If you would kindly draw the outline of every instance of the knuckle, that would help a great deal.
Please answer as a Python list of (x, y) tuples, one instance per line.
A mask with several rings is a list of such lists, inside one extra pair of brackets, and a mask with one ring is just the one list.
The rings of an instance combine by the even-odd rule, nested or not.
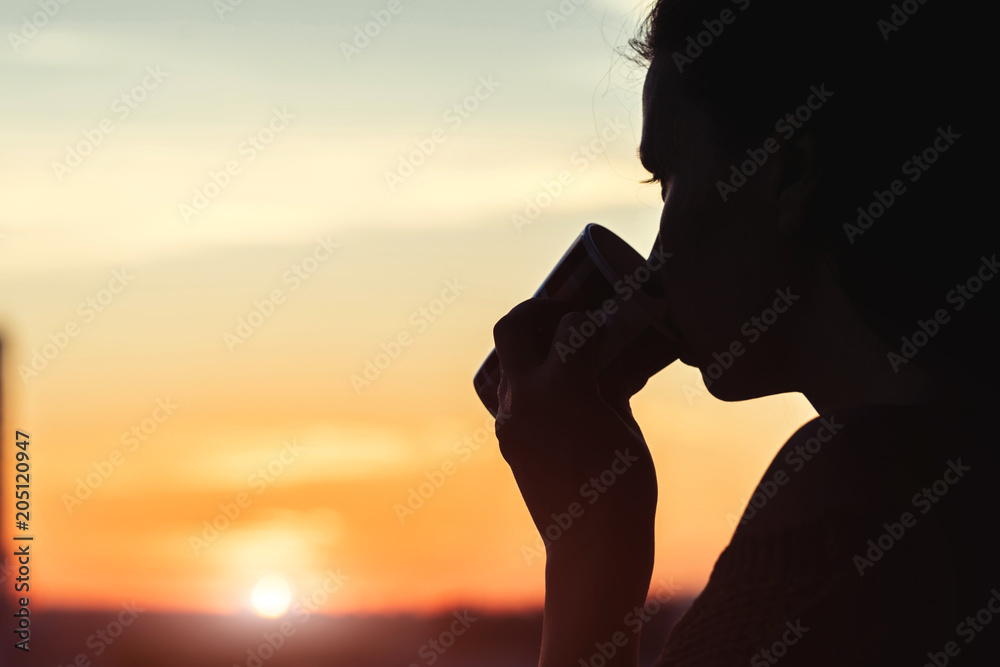
[(495, 324), (493, 328), (493, 334), (494, 342), (497, 343), (503, 338), (510, 325), (510, 313), (500, 318)]
[(496, 433), (498, 444), (498, 448), (501, 455), (508, 464), (513, 464), (520, 458), (524, 448), (523, 443), (523, 439), (516, 428), (509, 421), (502, 424), (498, 422), (496, 426)]
[(506, 411), (503, 419), (497, 419), (495, 425), (495, 432), (501, 448), (524, 441), (533, 431), (538, 429), (540, 415), (528, 408), (522, 401), (519, 405), (513, 406)]

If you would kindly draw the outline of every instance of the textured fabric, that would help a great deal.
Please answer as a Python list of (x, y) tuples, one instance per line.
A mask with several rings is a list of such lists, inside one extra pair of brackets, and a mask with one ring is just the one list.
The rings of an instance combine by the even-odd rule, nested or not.
[(794, 627), (806, 616), (806, 630), (800, 639), (795, 631), (789, 636), (797, 641), (788, 647), (788, 656), (792, 658), (799, 641), (806, 642), (814, 630), (809, 612), (839, 591), (848, 590), (858, 577), (839, 545), (850, 543), (851, 521), (838, 517), (782, 535), (767, 538), (753, 537), (736, 540), (720, 555), (707, 586), (672, 631), (658, 665), (673, 667), (750, 664), (754, 656), (789, 630), (788, 624)]
[[(656, 667), (806, 665), (934, 665), (929, 656), (937, 655), (938, 665), (1000, 665), (995, 646), (1000, 637), (1000, 618), (976, 633), (959, 624), (985, 606), (994, 591), (1000, 596), (1000, 546), (997, 542), (998, 482), (995, 434), (975, 433), (958, 406), (936, 405), (862, 410), (850, 415), (845, 430), (764, 508), (772, 513), (766, 528), (742, 524), (717, 561), (707, 586), (671, 631)], [(810, 433), (808, 424), (779, 453), (764, 479), (779, 465), (783, 454)], [(948, 642), (954, 642), (957, 658), (941, 653)], [(909, 513), (913, 526), (900, 526), (902, 514)], [(944, 494), (921, 495), (933, 487)], [(941, 484), (944, 475), (954, 483)]]

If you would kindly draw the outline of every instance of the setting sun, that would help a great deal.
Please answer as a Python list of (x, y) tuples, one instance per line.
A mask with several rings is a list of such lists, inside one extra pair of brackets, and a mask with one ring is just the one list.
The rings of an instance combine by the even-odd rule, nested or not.
[(253, 608), (259, 615), (270, 618), (275, 618), (281, 616), (288, 610), (291, 599), (292, 592), (285, 578), (280, 575), (269, 575), (262, 578), (254, 587), (251, 597)]

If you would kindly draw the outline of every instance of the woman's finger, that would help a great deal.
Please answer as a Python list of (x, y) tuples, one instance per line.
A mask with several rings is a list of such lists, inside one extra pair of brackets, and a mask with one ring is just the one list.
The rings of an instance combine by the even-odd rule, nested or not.
[(494, 328), (494, 338), (496, 351), (505, 375), (509, 378), (516, 377), (525, 370), (536, 367), (546, 360), (553, 335), (562, 317), (572, 310), (572, 306), (565, 302), (535, 297), (520, 303), (498, 321)]

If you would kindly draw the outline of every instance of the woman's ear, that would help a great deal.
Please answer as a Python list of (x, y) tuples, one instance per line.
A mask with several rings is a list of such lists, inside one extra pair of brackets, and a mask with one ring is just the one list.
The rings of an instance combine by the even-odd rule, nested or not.
[(780, 232), (789, 235), (798, 235), (806, 229), (808, 211), (819, 190), (821, 171), (821, 157), (817, 141), (812, 133), (807, 129), (802, 129), (796, 136), (783, 143), (780, 152), (781, 175), (777, 203), (777, 224)]

